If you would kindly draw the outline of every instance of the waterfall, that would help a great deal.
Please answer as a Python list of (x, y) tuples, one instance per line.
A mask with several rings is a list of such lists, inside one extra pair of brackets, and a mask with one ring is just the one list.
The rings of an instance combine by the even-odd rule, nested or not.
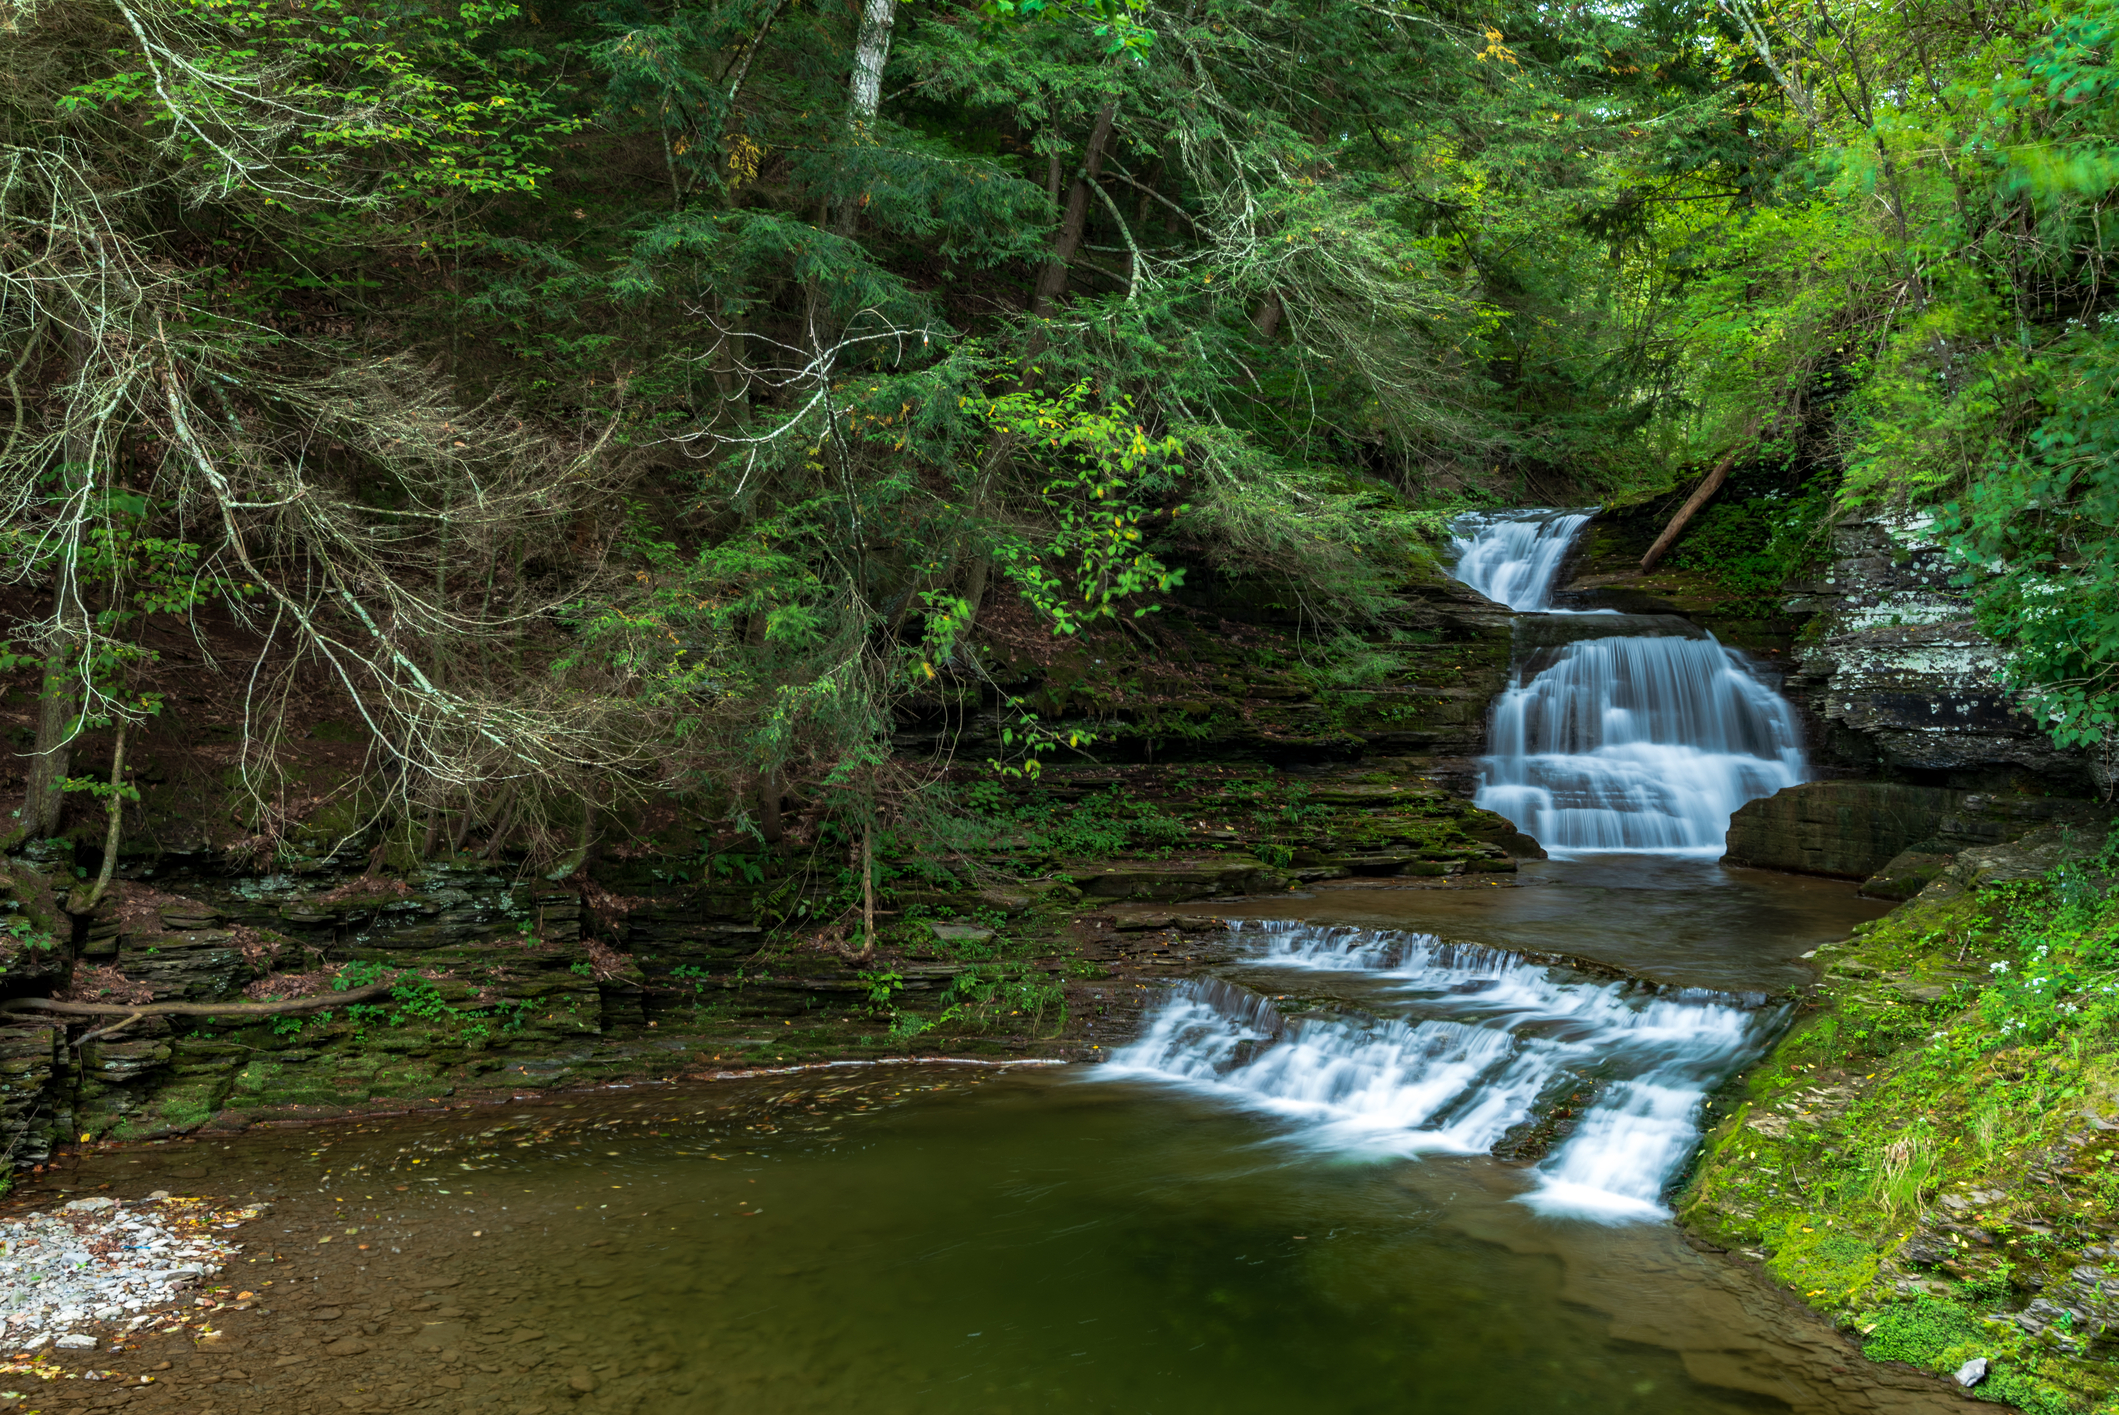
[(1451, 523), (1454, 558), (1453, 576), (1488, 598), (1520, 612), (1549, 610), (1553, 585), (1565, 556), (1580, 529), (1590, 521), (1594, 509), (1581, 511), (1540, 510), (1496, 513), (1467, 513)]
[[(1584, 617), (1518, 621), (1516, 660), (1509, 687), (1495, 703), (1476, 803), (1508, 818), (1552, 853), (1633, 852), (1721, 854), (1730, 816), (1742, 803), (1806, 780), (1807, 766), (1795, 709), (1757, 675), (1745, 658), (1683, 620), (1627, 615), (1609, 625)], [(1460, 518), (1458, 576), (1477, 589), (1484, 583), (1509, 586), (1521, 604), (1548, 603), (1562, 553), (1521, 531), (1530, 521)], [(1538, 526), (1579, 525), (1587, 516), (1543, 514), (1551, 518)]]
[[(1697, 1116), (1706, 1092), (1765, 1045), (1780, 1018), (1760, 1010), (1761, 999), (1589, 978), (1508, 952), (1419, 934), (1275, 922), (1240, 925), (1235, 935), (1257, 966), (1366, 975), (1404, 1015), (1342, 1009), (1288, 1016), (1270, 1000), (1216, 979), (1178, 985), (1136, 1043), (1116, 1053), (1098, 1075), (1156, 1080), (1236, 1103), (1289, 1124), (1291, 1137), (1314, 1147), (1368, 1154), (1478, 1153), (1541, 1125), (1569, 1130), (1535, 1167), (1523, 1202), (1547, 1214), (1610, 1222), (1665, 1216), (1662, 1194), (1697, 1140)], [(1568, 1105), (1585, 1092), (1593, 1096), (1586, 1108)]]

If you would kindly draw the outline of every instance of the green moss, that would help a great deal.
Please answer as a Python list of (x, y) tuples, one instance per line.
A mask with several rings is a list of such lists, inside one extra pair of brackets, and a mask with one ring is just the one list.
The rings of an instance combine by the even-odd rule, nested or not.
[[(1867, 1327), (1862, 1353), (1872, 1360), (1903, 1362), (1926, 1370), (1953, 1372), (1978, 1356), (1992, 1356), (1997, 1338), (1992, 1323), (1959, 1302), (1922, 1297), (1887, 1308)], [(2068, 1393), (2010, 1364), (1991, 1365), (1988, 1377), (1974, 1391), (1975, 1399), (2014, 1406), (2030, 1415), (2069, 1415), (2080, 1408)]]
[(1869, 1354), (1947, 1374), (1975, 1355), (1995, 1363), (1980, 1396), (2039, 1413), (2106, 1409), (2119, 1382), (2064, 1319), (2035, 1335), (2014, 1318), (2037, 1295), (2059, 1307), (2098, 1308), (2106, 1299), (2083, 1286), (2084, 1248), (2107, 1243), (2119, 1220), (2119, 1142), (2082, 1119), (2119, 1112), (2119, 906), (2075, 868), (2040, 880), (1969, 892), (1941, 886), (1817, 954), (1827, 977), (1790, 1032), (1746, 1081), (1710, 1137), (1680, 1204), (1685, 1222), (1722, 1243), (1755, 1252), (1809, 1303), (1867, 1332)]

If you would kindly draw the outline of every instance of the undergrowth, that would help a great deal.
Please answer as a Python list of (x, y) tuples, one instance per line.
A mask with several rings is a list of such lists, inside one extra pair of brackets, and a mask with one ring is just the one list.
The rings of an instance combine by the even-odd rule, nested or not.
[(2119, 1239), (2119, 1131), (2101, 1129), (2119, 1109), (2119, 835), (2103, 845), (2070, 842), (2064, 862), (2040, 876), (1966, 890), (1947, 882), (1819, 955), (1828, 975), (1816, 1006), (1749, 1079), (1744, 1104), (1713, 1134), (1682, 1204), (1685, 1221), (1725, 1242), (1760, 1252), (1772, 1274), (1864, 1334), (1866, 1354), (1947, 1374), (1978, 1355), (1993, 1365), (1974, 1395), (2040, 1415), (2119, 1410), (2119, 1376), (2108, 1359), (2119, 1331), (2119, 1302), (2103, 1289), (2118, 1269), (2102, 1254)]

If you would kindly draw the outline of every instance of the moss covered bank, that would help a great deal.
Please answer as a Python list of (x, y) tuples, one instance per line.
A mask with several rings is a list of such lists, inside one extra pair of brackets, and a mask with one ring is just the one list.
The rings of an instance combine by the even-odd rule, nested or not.
[(1682, 1220), (1701, 1238), (1749, 1254), (1813, 1305), (1861, 1332), (1866, 1354), (1951, 1375), (1982, 1357), (1989, 1368), (1974, 1396), (2036, 1413), (2119, 1409), (2119, 1162), (2119, 906), (2109, 885), (2115, 848), (2056, 826), (2009, 844), (1960, 851), (1911, 901), (1815, 955), (1823, 977), (1800, 1003), (1796, 1023), (1770, 1057), (1719, 1101), (1720, 1115), (1680, 1202)]

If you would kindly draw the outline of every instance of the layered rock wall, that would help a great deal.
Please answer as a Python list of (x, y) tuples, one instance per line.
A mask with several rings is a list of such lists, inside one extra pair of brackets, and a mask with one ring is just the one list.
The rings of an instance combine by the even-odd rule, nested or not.
[(1810, 617), (1786, 689), (1809, 707), (1817, 727), (1816, 756), (1827, 771), (1883, 777), (1961, 789), (2021, 787), (2072, 795), (2105, 795), (2113, 784), (2109, 765), (2087, 753), (2057, 749), (2036, 719), (2014, 708), (1998, 676), (2005, 652), (1979, 630), (1969, 599), (1949, 583), (1954, 567), (1928, 533), (1927, 517), (1878, 515), (1839, 521), (1832, 528), (1832, 560), (1815, 579), (1794, 585), (1789, 610)]
[[(1946, 857), (1963, 850), (2010, 842), (2042, 828), (2064, 828), (2100, 840), (2114, 818), (2111, 806), (2078, 798), (2010, 792), (1976, 792), (1898, 782), (1839, 779), (1808, 782), (1746, 804), (1732, 817), (1725, 860), (1729, 864), (1863, 880), (1886, 874), (1901, 876), (1919, 867), (1909, 860), (1892, 871), (1893, 863), (1906, 855)], [(1905, 897), (1900, 883), (1869, 891), (1885, 897)]]

